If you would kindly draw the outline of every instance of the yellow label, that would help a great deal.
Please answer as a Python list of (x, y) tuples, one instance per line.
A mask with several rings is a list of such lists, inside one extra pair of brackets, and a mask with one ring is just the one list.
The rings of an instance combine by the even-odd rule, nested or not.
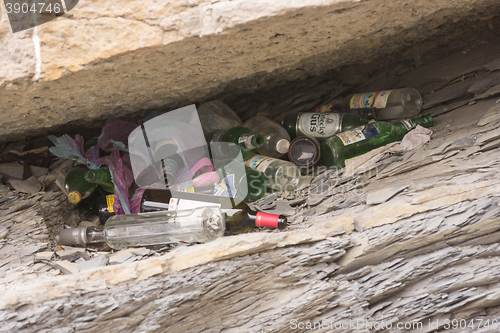
[(114, 203), (114, 195), (107, 195), (106, 197), (106, 201), (108, 209), (108, 210), (110, 213), (114, 213), (113, 205)]

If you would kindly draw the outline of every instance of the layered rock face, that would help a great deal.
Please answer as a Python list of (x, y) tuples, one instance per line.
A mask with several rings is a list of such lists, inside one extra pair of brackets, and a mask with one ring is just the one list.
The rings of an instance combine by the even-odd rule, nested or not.
[(81, 0), (75, 8), (66, 14), (41, 26), (18, 33), (12, 33), (4, 7), (0, 23), (0, 111), (1, 141), (60, 130), (66, 124), (97, 126), (110, 114), (115, 116), (140, 115), (141, 111), (160, 108), (166, 111), (185, 105), (202, 102), (215, 97), (246, 94), (294, 82), (359, 63), (378, 65), (375, 60), (398, 51), (404, 50), (421, 41), (433, 39), (432, 45), (448, 40), (471, 28), (471, 24), (486, 24), (498, 5), (491, 1), (474, 0), (402, 1), (375, 0), (365, 1), (314, 0), (274, 1), (257, 0), (215, 1), (191, 0), (164, 1), (152, 0), (105, 1)]

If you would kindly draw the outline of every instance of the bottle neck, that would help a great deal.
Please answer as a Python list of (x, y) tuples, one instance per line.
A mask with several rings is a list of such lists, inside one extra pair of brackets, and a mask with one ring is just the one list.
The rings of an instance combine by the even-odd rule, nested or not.
[(233, 210), (225, 210), (226, 218), (226, 223), (235, 223), (240, 224), (251, 227), (266, 227), (270, 228), (283, 229), (286, 227), (287, 221), (286, 217), (282, 215), (260, 212), (254, 211), (248, 208), (248, 206), (243, 208), (241, 204), (236, 206), (237, 208)]
[(254, 149), (262, 147), (265, 143), (265, 137), (259, 134), (244, 134), (239, 137), (238, 142), (241, 148), (244, 149)]
[(281, 139), (276, 142), (275, 149), (278, 153), (282, 154), (286, 154), (287, 153), (289, 149), (290, 143), (287, 139)]
[(409, 131), (413, 129), (418, 125), (419, 125), (423, 127), (431, 127), (433, 124), (433, 119), (431, 115), (425, 115), (423, 116), (407, 120), (400, 121), (399, 124), (405, 127), (407, 131)]

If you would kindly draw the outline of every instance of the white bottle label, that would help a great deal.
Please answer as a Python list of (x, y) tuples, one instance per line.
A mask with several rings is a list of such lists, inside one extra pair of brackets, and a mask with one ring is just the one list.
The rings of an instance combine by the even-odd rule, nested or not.
[(392, 90), (388, 90), (386, 91), (363, 93), (353, 95), (350, 101), (350, 109), (369, 108), (373, 107), (376, 108), (386, 108), (388, 98)]
[(171, 198), (169, 202), (168, 210), (170, 211), (173, 210), (177, 211), (178, 210), (185, 210), (197, 208), (199, 207), (216, 206), (220, 207), (222, 205), (218, 203), (207, 202), (184, 199)]
[(252, 144), (252, 140), (251, 142), (253, 135), (251, 134), (242, 134), (238, 139), (238, 143), (241, 149), (250, 149), (255, 148)]
[(349, 131), (343, 132), (335, 135), (343, 142), (343, 144), (346, 146), (372, 137), (379, 134), (379, 132), (377, 128), (371, 124), (369, 124), (354, 129)]
[(264, 173), (268, 166), (277, 159), (274, 158), (261, 155), (256, 155), (245, 161), (245, 165), (246, 165), (251, 168), (259, 171), (263, 173)]
[(236, 197), (236, 193), (237, 191), (235, 185), (235, 175), (233, 174), (229, 174), (219, 183), (215, 185), (213, 192), (214, 197), (215, 196), (230, 197), (234, 198)]
[(337, 133), (340, 128), (341, 114), (337, 113), (304, 113), (299, 116), (297, 121), (298, 131), (305, 135), (318, 138), (325, 138), (330, 137)]
[(405, 127), (408, 131), (414, 128), (415, 126), (415, 124), (411, 121), (413, 120), (403, 120), (405, 121), (401, 121), (401, 122)]

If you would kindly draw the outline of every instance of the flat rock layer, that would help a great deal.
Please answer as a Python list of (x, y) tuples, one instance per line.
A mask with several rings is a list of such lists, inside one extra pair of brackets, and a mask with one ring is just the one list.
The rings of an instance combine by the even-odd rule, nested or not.
[(111, 1), (81, 0), (75, 8), (63, 16), (33, 29), (12, 34), (3, 5), (0, 26), (0, 141), (59, 130), (69, 123), (96, 126), (109, 115), (124, 116), (144, 110), (161, 108), (168, 110), (209, 99), (224, 92), (243, 94), (299, 80), (358, 63), (378, 65), (373, 60), (431, 38), (435, 46), (474, 28), (476, 24), (486, 24), (498, 10), (499, 5), (492, 1), (478, 0), (451, 0), (401, 1), (378, 0), (358, 1), (320, 0), (271, 1), (259, 0), (214, 1), (192, 0), (163, 1), (145, 0)]

